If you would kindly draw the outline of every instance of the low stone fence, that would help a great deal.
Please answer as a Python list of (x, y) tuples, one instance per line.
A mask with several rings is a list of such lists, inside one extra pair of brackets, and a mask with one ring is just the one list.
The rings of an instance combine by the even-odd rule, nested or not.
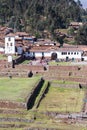
[(71, 81), (75, 82), (84, 83), (84, 85), (87, 81), (87, 79), (85, 78), (73, 77), (59, 77), (56, 79), (66, 81)]
[(17, 108), (26, 109), (26, 103), (22, 103), (9, 101), (4, 101), (0, 100), (0, 108), (4, 108), (17, 109)]
[(60, 87), (71, 88), (79, 88), (79, 83), (77, 84), (69, 84), (63, 83), (59, 84), (57, 83), (51, 82), (52, 86)]
[(52, 70), (54, 71), (55, 70), (59, 71), (57, 70), (61, 71), (59, 70), (64, 71), (70, 71), (68, 70), (73, 71), (75, 71), (81, 69), (77, 66), (49, 66), (49, 71)]
[(11, 77), (9, 76), (14, 77), (28, 77), (28, 72), (7, 72), (3, 71), (5, 72), (0, 72), (0, 77)]
[(33, 71), (38, 73), (39, 72), (44, 71), (44, 66), (40, 65), (17, 65), (19, 66), (14, 66), (18, 69), (25, 70), (29, 71), (27, 70)]

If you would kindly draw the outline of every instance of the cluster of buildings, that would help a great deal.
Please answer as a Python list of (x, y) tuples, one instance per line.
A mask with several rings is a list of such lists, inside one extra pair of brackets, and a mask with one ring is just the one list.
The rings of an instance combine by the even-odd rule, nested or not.
[(7, 55), (21, 55), (25, 56), (25, 58), (33, 59), (34, 58), (47, 58), (47, 59), (49, 58), (54, 60), (58, 59), (59, 60), (75, 60), (73, 59), (78, 60), (87, 60), (87, 47), (85, 46), (77, 45), (79, 46), (71, 45), (64, 44), (64, 46), (60, 48), (59, 45), (59, 43), (55, 43), (55, 42), (48, 39), (37, 39), (33, 36), (32, 36), (25, 32), (18, 32), (14, 33), (13, 34), (12, 29), (8, 28), (4, 28), (6, 27), (0, 29), (0, 34), (3, 34), (3, 36), (0, 35), (0, 53), (3, 53)]

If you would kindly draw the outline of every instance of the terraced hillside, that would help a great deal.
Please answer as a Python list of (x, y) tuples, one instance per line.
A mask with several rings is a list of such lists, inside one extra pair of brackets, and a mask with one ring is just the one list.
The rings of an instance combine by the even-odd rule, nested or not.
[(44, 72), (41, 73), (45, 79), (52, 80), (59, 80), (68, 81), (72, 81), (86, 84), (87, 82), (87, 77), (86, 79), (87, 75), (87, 71), (86, 73), (87, 69), (87, 66), (85, 65), (78, 66), (80, 65), (76, 66), (77, 65), (72, 66), (74, 65), (70, 66), (72, 65), (65, 66), (61, 66), (59, 65), (57, 66), (49, 66), (48, 71), (47, 71), (43, 73)]
[[(2, 107), (0, 104), (0, 130), (37, 130), (42, 130), (46, 129), (51, 130), (73, 130), (71, 129), (78, 130), (86, 130), (86, 126), (87, 120), (83, 118), (82, 119), (81, 113), (85, 104), (84, 105), (83, 99), (85, 99), (85, 92), (86, 88), (80, 88), (78, 83), (74, 82), (70, 82), (56, 81), (48, 83), (48, 81), (44, 81), (41, 85), (40, 83), (40, 88), (37, 92), (35, 88), (35, 91), (32, 91), (33, 86), (35, 86), (39, 87), (37, 83), (40, 78), (41, 77), (33, 77), (31, 78), (14, 78), (10, 79), (8, 78), (4, 78), (0, 79), (0, 101), (6, 101), (6, 104)], [(24, 103), (26, 98), (26, 94), (28, 97), (30, 92), (31, 93), (35, 95), (35, 97), (31, 96), (32, 97), (29, 103), (32, 104), (33, 103), (33, 106), (28, 110), (21, 108), (17, 107), (17, 105), (14, 107), (8, 105), (7, 101), (16, 102), (20, 103), (20, 102)], [(67, 118), (69, 117), (69, 113), (73, 115), (71, 116), (75, 118)], [(34, 99), (34, 103), (33, 101), (33, 97)], [(78, 115), (78, 119), (77, 117)]]
[[(0, 129), (16, 129), (24, 129), (31, 126), (32, 128), (35, 118), (35, 107), (36, 109), (41, 99), (41, 95), (43, 95), (47, 87), (47, 83), (44, 84), (44, 80), (43, 79), (39, 77), (27, 78), (11, 78), (7, 77), (9, 78), (0, 78)], [(33, 109), (27, 111), (27, 109), (28, 107)], [(42, 87), (43, 85), (43, 89)], [(41, 92), (40, 90), (41, 88)], [(37, 97), (38, 95), (38, 99)], [(36, 125), (35, 126), (36, 128)]]
[[(87, 74), (86, 69), (87, 71), (87, 66), (81, 65), (74, 65), (72, 66), (68, 65), (64, 66), (58, 65), (51, 66), (49, 65), (46, 70), (44, 70), (44, 66), (40, 66), (34, 65), (36, 66), (22, 65), (18, 65), (14, 68), (9, 67), (7, 68), (2, 68), (0, 73), (0, 77), (4, 77), (5, 78), (0, 78), (0, 130), (45, 130), (43, 129), (52, 130), (86, 130), (87, 128), (87, 96)], [(30, 71), (32, 72), (32, 76), (29, 76)]]

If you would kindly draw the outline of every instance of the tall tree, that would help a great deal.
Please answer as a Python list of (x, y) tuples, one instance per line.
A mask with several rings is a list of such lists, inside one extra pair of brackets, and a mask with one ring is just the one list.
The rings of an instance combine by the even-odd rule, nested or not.
[(83, 45), (87, 45), (87, 24), (86, 24), (81, 27), (79, 29), (75, 38), (76, 42), (79, 44)]

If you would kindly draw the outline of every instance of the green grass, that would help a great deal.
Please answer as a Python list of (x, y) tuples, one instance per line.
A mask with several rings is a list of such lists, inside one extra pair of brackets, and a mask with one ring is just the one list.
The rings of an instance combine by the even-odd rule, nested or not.
[[(7, 60), (8, 58), (6, 55), (2, 54), (0, 54), (0, 60)], [(13, 57), (12, 55), (13, 59), (17, 58), (19, 56), (13, 55)]]
[(5, 78), (0, 78), (0, 100), (9, 100), (14, 101), (25, 102), (25, 99), (30, 92), (34, 86), (38, 81), (40, 77), (35, 77), (31, 78), (11, 78), (13, 79)]
[(82, 109), (83, 104), (84, 92), (85, 94), (84, 90), (80, 90), (79, 88), (73, 88), (75, 89), (71, 88), (67, 88), (51, 86), (49, 89), (49, 92), (48, 93), (42, 101), (39, 107), (39, 110), (42, 111), (51, 111), (56, 112), (54, 111), (61, 112), (65, 112), (63, 113), (68, 112), (80, 112)]
[(6, 56), (2, 54), (0, 54), (0, 60), (7, 60), (7, 56)]
[(21, 63), (23, 64), (28, 64), (32, 61), (30, 60), (25, 60), (25, 61)]
[(71, 65), (71, 62), (61, 62), (51, 61), (50, 60), (49, 65), (53, 66), (54, 65), (65, 65), (63, 66), (67, 65)]

